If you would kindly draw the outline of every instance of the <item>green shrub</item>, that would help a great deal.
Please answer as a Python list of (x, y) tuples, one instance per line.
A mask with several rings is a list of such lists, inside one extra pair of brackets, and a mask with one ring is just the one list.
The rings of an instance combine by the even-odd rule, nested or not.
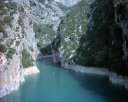
[(23, 26), (23, 24), (21, 16), (18, 21), (19, 24), (22, 28)]
[(3, 9), (3, 14), (7, 14), (8, 10), (7, 9)]
[(33, 30), (35, 33), (35, 37), (39, 39), (38, 45), (39, 44), (41, 48), (42, 46), (42, 48), (48, 45), (48, 42), (47, 44), (41, 43), (45, 40), (44, 36), (45, 36), (48, 38), (46, 39), (52, 42), (55, 37), (56, 33), (52, 28), (52, 25), (40, 25), (42, 24), (39, 25), (35, 23), (33, 23)]
[(9, 48), (9, 49), (6, 55), (8, 59), (9, 58), (12, 59), (12, 55), (15, 54), (16, 50), (13, 48)]
[(5, 4), (8, 9), (11, 10), (17, 10), (17, 3), (13, 2), (9, 2), (11, 3), (7, 3)]
[(34, 61), (31, 56), (29, 52), (28, 52), (24, 49), (23, 48), (22, 55), (22, 64), (24, 68), (29, 68), (27, 67), (33, 66), (33, 61)]
[(15, 40), (16, 39), (11, 39), (10, 44), (10, 45), (14, 45), (13, 44)]
[(21, 6), (19, 6), (18, 9), (18, 11), (23, 12), (24, 12), (24, 8)]
[(10, 16), (6, 16), (4, 17), (4, 21), (6, 24), (10, 24), (12, 21), (12, 17)]
[(30, 20), (29, 25), (32, 25), (33, 22), (31, 21)]
[(50, 34), (49, 35), (52, 39), (55, 34), (54, 30), (52, 29), (50, 25), (37, 25), (35, 22), (33, 25), (33, 29), (36, 34), (35, 36), (36, 38), (40, 38), (42, 36), (46, 34)]
[(3, 34), (4, 39), (5, 38), (8, 37), (7, 33), (3, 27), (1, 25), (0, 27), (0, 32), (4, 33)]
[(0, 1), (0, 10), (3, 10), (4, 6), (4, 2), (1, 0)]
[(16, 46), (19, 46), (20, 42), (21, 41), (16, 41)]
[[(13, 16), (13, 14), (16, 14), (18, 12), (16, 11), (12, 11), (11, 13), (10, 11), (10, 16)], [(14, 17), (12, 18), (14, 21)]]
[(6, 46), (4, 45), (0, 45), (0, 52), (1, 52), (5, 53), (7, 50)]
[(0, 14), (2, 15), (7, 14), (8, 10), (7, 12), (7, 8), (6, 10), (3, 6), (0, 5)]

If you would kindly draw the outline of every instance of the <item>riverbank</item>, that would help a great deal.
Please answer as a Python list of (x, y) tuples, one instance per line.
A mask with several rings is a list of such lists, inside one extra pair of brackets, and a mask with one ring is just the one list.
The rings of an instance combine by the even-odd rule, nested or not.
[(24, 76), (19, 76), (21, 77), (14, 78), (13, 81), (12, 79), (10, 83), (6, 83), (4, 86), (4, 88), (3, 86), (0, 90), (0, 98), (1, 98), (11, 93), (11, 91), (18, 90), (18, 88), (19, 88), (21, 83), (25, 81)]
[(65, 64), (63, 67), (67, 69), (73, 70), (77, 72), (91, 74), (95, 74), (108, 76), (111, 83), (112, 82), (114, 84), (123, 85), (121, 86), (126, 87), (124, 88), (128, 90), (128, 77), (125, 77), (118, 74), (114, 72), (110, 72), (108, 69), (104, 68), (89, 67), (82, 66), (78, 65), (71, 65)]
[[(7, 83), (3, 86), (5, 87), (0, 88), (0, 98), (1, 98), (11, 93), (11, 91), (16, 90), (18, 90), (20, 86), (21, 83), (24, 82), (25, 82), (24, 76), (31, 75), (32, 74), (39, 73), (40, 72), (36, 66), (32, 66), (34, 67), (30, 67), (23, 70), (23, 74), (21, 75), (17, 75), (17, 77), (13, 79), (12, 79), (10, 83)], [(4, 84), (4, 81), (3, 83), (1, 79), (0, 83), (3, 84)]]
[(128, 77), (124, 77), (116, 73), (112, 72), (111, 72), (109, 76), (109, 80), (114, 84), (118, 84), (124, 86), (126, 90), (127, 89), (128, 91)]
[(40, 72), (38, 68), (35, 66), (31, 67), (29, 67), (24, 70), (24, 74), (25, 76), (33, 74), (38, 73)]

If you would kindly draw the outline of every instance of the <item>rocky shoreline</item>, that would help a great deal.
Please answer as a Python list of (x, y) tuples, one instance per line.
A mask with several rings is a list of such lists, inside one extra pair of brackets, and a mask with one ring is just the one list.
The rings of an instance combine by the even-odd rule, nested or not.
[(24, 74), (25, 76), (33, 74), (38, 73), (40, 72), (36, 66), (34, 66), (32, 67), (27, 68), (24, 70)]
[(126, 90), (127, 89), (128, 91), (128, 77), (124, 77), (120, 75), (116, 74), (118, 73), (111, 72), (109, 76), (109, 80), (114, 84), (118, 84), (124, 86)]
[(16, 78), (12, 80), (11, 81), (9, 84), (5, 84), (3, 88), (1, 89), (0, 90), (0, 98), (1, 98), (11, 93), (11, 91), (15, 90), (19, 90), (17, 89), (19, 88), (21, 83), (25, 81), (24, 76), (20, 76), (22, 77)]
[(65, 64), (63, 67), (67, 69), (73, 70), (77, 72), (85, 73), (90, 74), (96, 74), (101, 75), (108, 76), (111, 83), (112, 81), (113, 84), (117, 84), (123, 86), (127, 91), (128, 89), (128, 77), (124, 77), (114, 72), (110, 72), (108, 69), (104, 68), (98, 68), (92, 67), (88, 67), (77, 65), (71, 65)]
[(24, 82), (25, 82), (24, 76), (31, 75), (32, 74), (39, 73), (40, 72), (36, 66), (34, 66), (32, 67), (27, 68), (23, 71), (23, 75), (22, 75), (18, 77), (13, 79), (13, 81), (12, 79), (10, 83), (5, 84), (3, 88), (1, 89), (0, 90), (0, 98), (1, 98), (11, 93), (11, 91), (18, 90), (19, 88), (21, 83)]

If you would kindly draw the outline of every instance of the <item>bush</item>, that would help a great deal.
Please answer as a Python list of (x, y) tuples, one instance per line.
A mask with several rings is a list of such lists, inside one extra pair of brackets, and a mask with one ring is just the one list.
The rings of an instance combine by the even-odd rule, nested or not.
[(18, 11), (23, 12), (24, 12), (24, 8), (21, 6), (19, 6), (18, 9)]
[(28, 52), (24, 49), (23, 48), (22, 55), (22, 64), (24, 68), (29, 68), (27, 67), (33, 66), (33, 61), (34, 61), (31, 56), (29, 52)]
[(18, 21), (19, 24), (22, 28), (23, 26), (23, 24), (21, 16)]
[(33, 25), (33, 29), (36, 34), (35, 36), (36, 38), (40, 38), (42, 36), (46, 34), (50, 34), (48, 35), (52, 38), (51, 39), (54, 37), (55, 33), (53, 29), (52, 30), (51, 25), (37, 25), (35, 22)]
[(0, 32), (4, 33), (3, 34), (4, 39), (5, 38), (8, 37), (7, 33), (3, 27), (1, 25), (0, 27)]
[(8, 9), (11, 10), (17, 10), (17, 3), (13, 2), (9, 2), (11, 3), (7, 3), (5, 4)]
[[(52, 25), (40, 25), (42, 24), (39, 25), (35, 23), (33, 23), (33, 30), (35, 33), (35, 37), (39, 39), (39, 42), (38, 43), (40, 46), (42, 48), (46, 46), (50, 43), (52, 42), (56, 35), (56, 32), (52, 29)], [(45, 41), (45, 43), (41, 43), (44, 42)], [(47, 38), (47, 42), (46, 40)]]
[(16, 46), (19, 46), (20, 42), (21, 41), (16, 41)]
[(7, 54), (6, 53), (7, 58), (8, 58), (12, 59), (12, 55), (15, 54), (16, 50), (13, 48), (9, 48), (9, 50)]
[(5, 53), (7, 50), (6, 46), (4, 45), (0, 45), (0, 52), (1, 52)]
[(6, 16), (4, 17), (4, 21), (6, 24), (10, 24), (12, 21), (12, 17), (10, 16)]

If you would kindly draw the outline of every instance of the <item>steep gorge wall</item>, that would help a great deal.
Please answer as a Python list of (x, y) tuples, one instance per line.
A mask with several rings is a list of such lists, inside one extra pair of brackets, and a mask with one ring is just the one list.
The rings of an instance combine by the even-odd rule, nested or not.
[[(1, 55), (3, 58), (1, 57), (1, 63), (0, 68), (1, 66), (0, 76), (1, 80), (0, 81), (0, 97), (2, 97), (7, 94), (11, 91), (18, 88), (20, 84), (21, 81), (24, 81), (23, 72), (22, 64), (21, 60), (22, 56), (23, 42), (22, 40), (25, 40), (24, 35), (20, 32), (23, 30), (21, 26), (18, 23), (20, 14), (19, 13), (17, 10), (17, 5), (16, 3), (12, 3), (8, 1), (5, 1), (2, 6), (1, 8), (4, 8), (1, 11), (1, 30), (1, 43), (0, 41), (1, 47)], [(3, 63), (5, 59), (6, 61), (7, 62)], [(27, 23), (26, 26), (28, 26), (29, 23)], [(28, 19), (27, 22), (29, 22)], [(27, 56), (30, 57), (32, 56)], [(28, 34), (30, 34), (29, 32)], [(34, 55), (33, 57), (35, 57)]]
[(61, 44), (59, 48), (60, 56), (62, 60), (62, 64), (67, 63), (73, 64), (74, 63), (72, 59), (73, 59), (75, 55), (76, 57), (76, 50), (77, 50), (79, 46), (79, 42), (82, 35), (86, 33), (87, 25), (87, 16), (89, 9), (89, 7), (93, 0), (83, 0), (81, 1), (70, 9), (70, 10), (65, 17), (64, 16), (61, 22), (59, 27), (59, 31), (61, 34)]
[[(39, 51), (37, 47), (37, 42), (38, 44), (39, 40), (36, 36), (34, 29), (33, 23), (35, 23), (38, 25), (52, 25), (52, 30), (56, 31), (60, 21), (60, 17), (64, 15), (63, 13), (58, 7), (56, 3), (52, 1), (48, 2), (47, 0), (43, 3), (42, 3), (37, 0), (0, 0), (0, 27), (0, 98), (8, 94), (13, 90), (17, 89), (20, 85), (20, 83), (24, 81), (24, 68), (28, 68), (35, 66), (34, 60), (36, 59), (38, 54), (39, 54)], [(43, 34), (48, 37), (49, 35)]]
[(128, 27), (127, 29), (128, 21), (128, 7), (127, 9), (128, 1), (126, 0), (105, 0), (107, 1), (101, 0), (82, 0), (77, 4), (73, 7), (70, 10), (60, 23), (61, 43), (59, 50), (60, 52), (60, 56), (62, 56), (62, 62), (63, 64), (67, 63), (74, 64), (79, 64), (85, 66), (107, 67), (110, 71), (113, 71), (119, 74), (126, 76), (128, 75)]
[(126, 66), (123, 66), (127, 68), (124, 70), (127, 74), (128, 72), (128, 1), (126, 0), (123, 1), (123, 0), (120, 1), (118, 0), (117, 1), (116, 0), (114, 4), (115, 8), (115, 19), (116, 23), (120, 26), (122, 33), (122, 41), (123, 41), (121, 46), (123, 47), (123, 56), (122, 57), (124, 61), (125, 65)]
[[(61, 44), (59, 49), (61, 58), (62, 66), (66, 67), (67, 68), (77, 70), (77, 64), (79, 65), (106, 68), (110, 71), (110, 73), (109, 77), (111, 82), (118, 84), (120, 84), (128, 88), (128, 77), (127, 79), (128, 73), (128, 1), (126, 0), (82, 0), (77, 4), (73, 7), (71, 9), (63, 19), (60, 24), (61, 40)], [(78, 68), (78, 70), (82, 72), (82, 70)], [(73, 68), (70, 67), (73, 66)]]
[(116, 1), (112, 0), (108, 0), (104, 1), (100, 0), (97, 0), (93, 2), (90, 7), (90, 12), (88, 15), (88, 25), (86, 33), (81, 37), (80, 44), (79, 48), (78, 48), (76, 57), (74, 61), (79, 64), (87, 66), (106, 67), (110, 68), (108, 69), (115, 72), (116, 72), (120, 74), (127, 75), (128, 72), (127, 71), (128, 66), (127, 65), (128, 60), (126, 59), (128, 58), (127, 53), (128, 51), (126, 45), (127, 47), (127, 38), (128, 40), (127, 33), (127, 10), (127, 0), (124, 4), (124, 1), (119, 1), (121, 2)]

